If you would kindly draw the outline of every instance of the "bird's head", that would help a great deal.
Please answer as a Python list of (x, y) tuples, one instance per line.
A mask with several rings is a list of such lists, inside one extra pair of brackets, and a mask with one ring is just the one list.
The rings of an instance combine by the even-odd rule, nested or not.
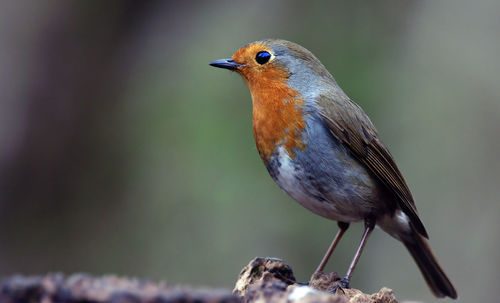
[(237, 72), (244, 78), (252, 92), (255, 89), (277, 88), (286, 85), (304, 95), (308, 95), (307, 92), (314, 91), (318, 92), (335, 83), (332, 76), (315, 56), (311, 52), (299, 45), (285, 40), (273, 39), (268, 39), (250, 43), (236, 51), (230, 59), (223, 59), (214, 61), (210, 63), (211, 66), (228, 69)]

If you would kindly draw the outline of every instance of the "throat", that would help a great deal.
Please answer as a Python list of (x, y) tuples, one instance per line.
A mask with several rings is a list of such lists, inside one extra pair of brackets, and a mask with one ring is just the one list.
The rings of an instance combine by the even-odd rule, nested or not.
[(303, 108), (305, 101), (298, 92), (284, 85), (267, 88), (251, 89), (252, 93), (253, 111), (253, 130), (257, 148), (261, 157), (266, 160), (274, 153), (276, 152), (278, 147), (283, 147), (293, 159), (296, 150), (305, 148), (302, 137), (302, 133), (306, 126)]

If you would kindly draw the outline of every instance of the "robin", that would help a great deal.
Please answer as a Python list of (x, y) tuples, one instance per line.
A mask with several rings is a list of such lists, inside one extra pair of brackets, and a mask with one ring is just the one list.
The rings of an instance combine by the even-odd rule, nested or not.
[(238, 72), (247, 83), (252, 97), (253, 111), (253, 132), (258, 151), (269, 173), (279, 187), (304, 207), (316, 214), (338, 222), (339, 229), (316, 271), (322, 271), (336, 246), (351, 222), (364, 221), (365, 229), (355, 255), (345, 276), (340, 282), (338, 288), (349, 288), (349, 281), (368, 238), (376, 225), (404, 244), (413, 257), (432, 292), (438, 297), (457, 298), (456, 290), (442, 269), (427, 242), (428, 234), (419, 216), (411, 193), (391, 154), (379, 138), (377, 131), (365, 112), (345, 94), (325, 67), (311, 52), (297, 44), (285, 40), (269, 39), (251, 43), (238, 50), (231, 58), (213, 61), (209, 65)]

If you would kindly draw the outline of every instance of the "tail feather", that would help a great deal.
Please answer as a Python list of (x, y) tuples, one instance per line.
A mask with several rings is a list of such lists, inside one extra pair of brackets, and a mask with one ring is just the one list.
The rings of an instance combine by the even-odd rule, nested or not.
[(442, 269), (427, 243), (427, 241), (412, 228), (412, 232), (411, 236), (406, 235), (405, 237), (401, 237), (401, 239), (408, 250), (413, 257), (417, 264), (428, 285), (432, 291), (437, 297), (442, 298), (447, 296), (453, 299), (457, 299), (457, 293), (454, 287)]

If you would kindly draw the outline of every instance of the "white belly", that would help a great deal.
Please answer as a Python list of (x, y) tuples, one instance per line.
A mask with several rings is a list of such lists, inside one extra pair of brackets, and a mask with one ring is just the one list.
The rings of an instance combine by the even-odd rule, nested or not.
[(305, 183), (298, 178), (298, 174), (301, 174), (301, 168), (294, 164), (285, 148), (281, 147), (278, 150), (278, 159), (280, 163), (276, 180), (278, 186), (305, 208), (320, 216), (336, 221), (351, 222), (362, 220), (365, 217), (359, 211), (353, 208), (353, 203), (356, 198), (346, 196), (341, 193), (333, 193), (328, 200), (320, 199), (311, 194), (310, 184)]

